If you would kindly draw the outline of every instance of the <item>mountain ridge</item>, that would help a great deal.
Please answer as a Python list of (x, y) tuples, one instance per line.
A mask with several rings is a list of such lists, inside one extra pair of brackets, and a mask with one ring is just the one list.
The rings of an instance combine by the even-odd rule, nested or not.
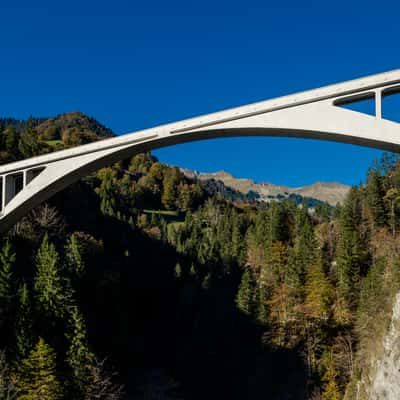
[(248, 178), (238, 178), (225, 170), (209, 173), (205, 173), (184, 168), (180, 169), (187, 177), (194, 178), (204, 181), (212, 179), (223, 182), (227, 186), (232, 188), (244, 194), (253, 193), (258, 193), (260, 201), (268, 202), (273, 201), (282, 197), (287, 197), (292, 194), (316, 199), (328, 203), (333, 206), (343, 203), (343, 202), (351, 187), (339, 182), (328, 182), (318, 181), (312, 184), (299, 187), (290, 187), (286, 185), (278, 185), (268, 182), (257, 182)]

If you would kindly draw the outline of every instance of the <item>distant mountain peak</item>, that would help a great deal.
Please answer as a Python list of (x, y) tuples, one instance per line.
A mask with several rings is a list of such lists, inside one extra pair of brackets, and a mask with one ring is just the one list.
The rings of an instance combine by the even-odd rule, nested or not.
[(191, 178), (195, 177), (204, 181), (213, 179), (221, 182), (226, 186), (246, 195), (255, 193), (259, 195), (259, 200), (267, 202), (273, 201), (282, 197), (286, 198), (292, 195), (297, 195), (314, 199), (334, 205), (342, 203), (351, 187), (337, 182), (325, 182), (319, 181), (312, 184), (296, 188), (292, 188), (285, 185), (277, 185), (267, 182), (263, 182), (257, 183), (251, 179), (243, 178), (238, 178), (234, 176), (228, 171), (222, 170), (210, 173), (204, 173), (181, 168), (182, 172), (187, 176)]

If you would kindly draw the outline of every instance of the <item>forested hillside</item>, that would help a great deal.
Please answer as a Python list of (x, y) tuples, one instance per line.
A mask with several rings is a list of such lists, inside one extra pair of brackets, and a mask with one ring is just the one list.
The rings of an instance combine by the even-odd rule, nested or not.
[[(357, 381), (369, 372), (370, 355), (378, 348), (389, 323), (393, 298), (400, 289), (399, 259), (400, 247), (400, 163), (387, 155), (368, 171), (367, 184), (352, 188), (344, 204), (336, 208), (320, 205), (312, 212), (290, 200), (266, 205), (247, 198), (233, 198), (185, 176), (179, 169), (162, 164), (149, 154), (141, 154), (101, 170), (63, 191), (21, 220), (2, 239), (0, 257), (0, 399), (91, 399), (117, 400), (122, 399), (295, 399), (329, 400), (356, 399)], [(69, 116), (48, 120), (0, 120), (0, 151), (2, 163), (98, 139), (107, 135), (96, 132), (94, 121), (74, 125)]]

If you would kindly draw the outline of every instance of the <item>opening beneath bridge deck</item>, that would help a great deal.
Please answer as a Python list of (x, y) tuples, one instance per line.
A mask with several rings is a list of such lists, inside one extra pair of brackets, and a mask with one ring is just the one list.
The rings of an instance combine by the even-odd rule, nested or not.
[(23, 172), (18, 172), (18, 173), (7, 175), (5, 178), (5, 205), (7, 205), (12, 199), (14, 197), (23, 189)]
[(395, 87), (389, 88), (382, 92), (382, 117), (385, 119), (400, 123), (400, 85)]
[(373, 116), (376, 116), (376, 107), (375, 92), (367, 92), (369, 93), (364, 93), (335, 100), (333, 104), (335, 105), (349, 110), (358, 112)]
[(28, 184), (40, 174), (45, 168), (46, 167), (40, 167), (38, 168), (32, 169), (27, 171), (26, 174), (26, 184)]

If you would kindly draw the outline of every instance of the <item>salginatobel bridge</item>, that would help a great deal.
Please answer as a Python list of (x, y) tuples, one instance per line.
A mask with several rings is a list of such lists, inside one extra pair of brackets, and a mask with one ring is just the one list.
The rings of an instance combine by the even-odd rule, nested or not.
[[(33, 208), (67, 186), (98, 169), (138, 153), (166, 146), (197, 140), (222, 137), (243, 136), (279, 136), (307, 138), (341, 142), (377, 148), (394, 152), (400, 152), (400, 123), (382, 118), (382, 98), (400, 92), (400, 69), (384, 73), (256, 103), (127, 134), (85, 145), (0, 166), (0, 232), (5, 232)], [(359, 102), (367, 99), (375, 102), (375, 114), (370, 115), (344, 108), (347, 104)]]

